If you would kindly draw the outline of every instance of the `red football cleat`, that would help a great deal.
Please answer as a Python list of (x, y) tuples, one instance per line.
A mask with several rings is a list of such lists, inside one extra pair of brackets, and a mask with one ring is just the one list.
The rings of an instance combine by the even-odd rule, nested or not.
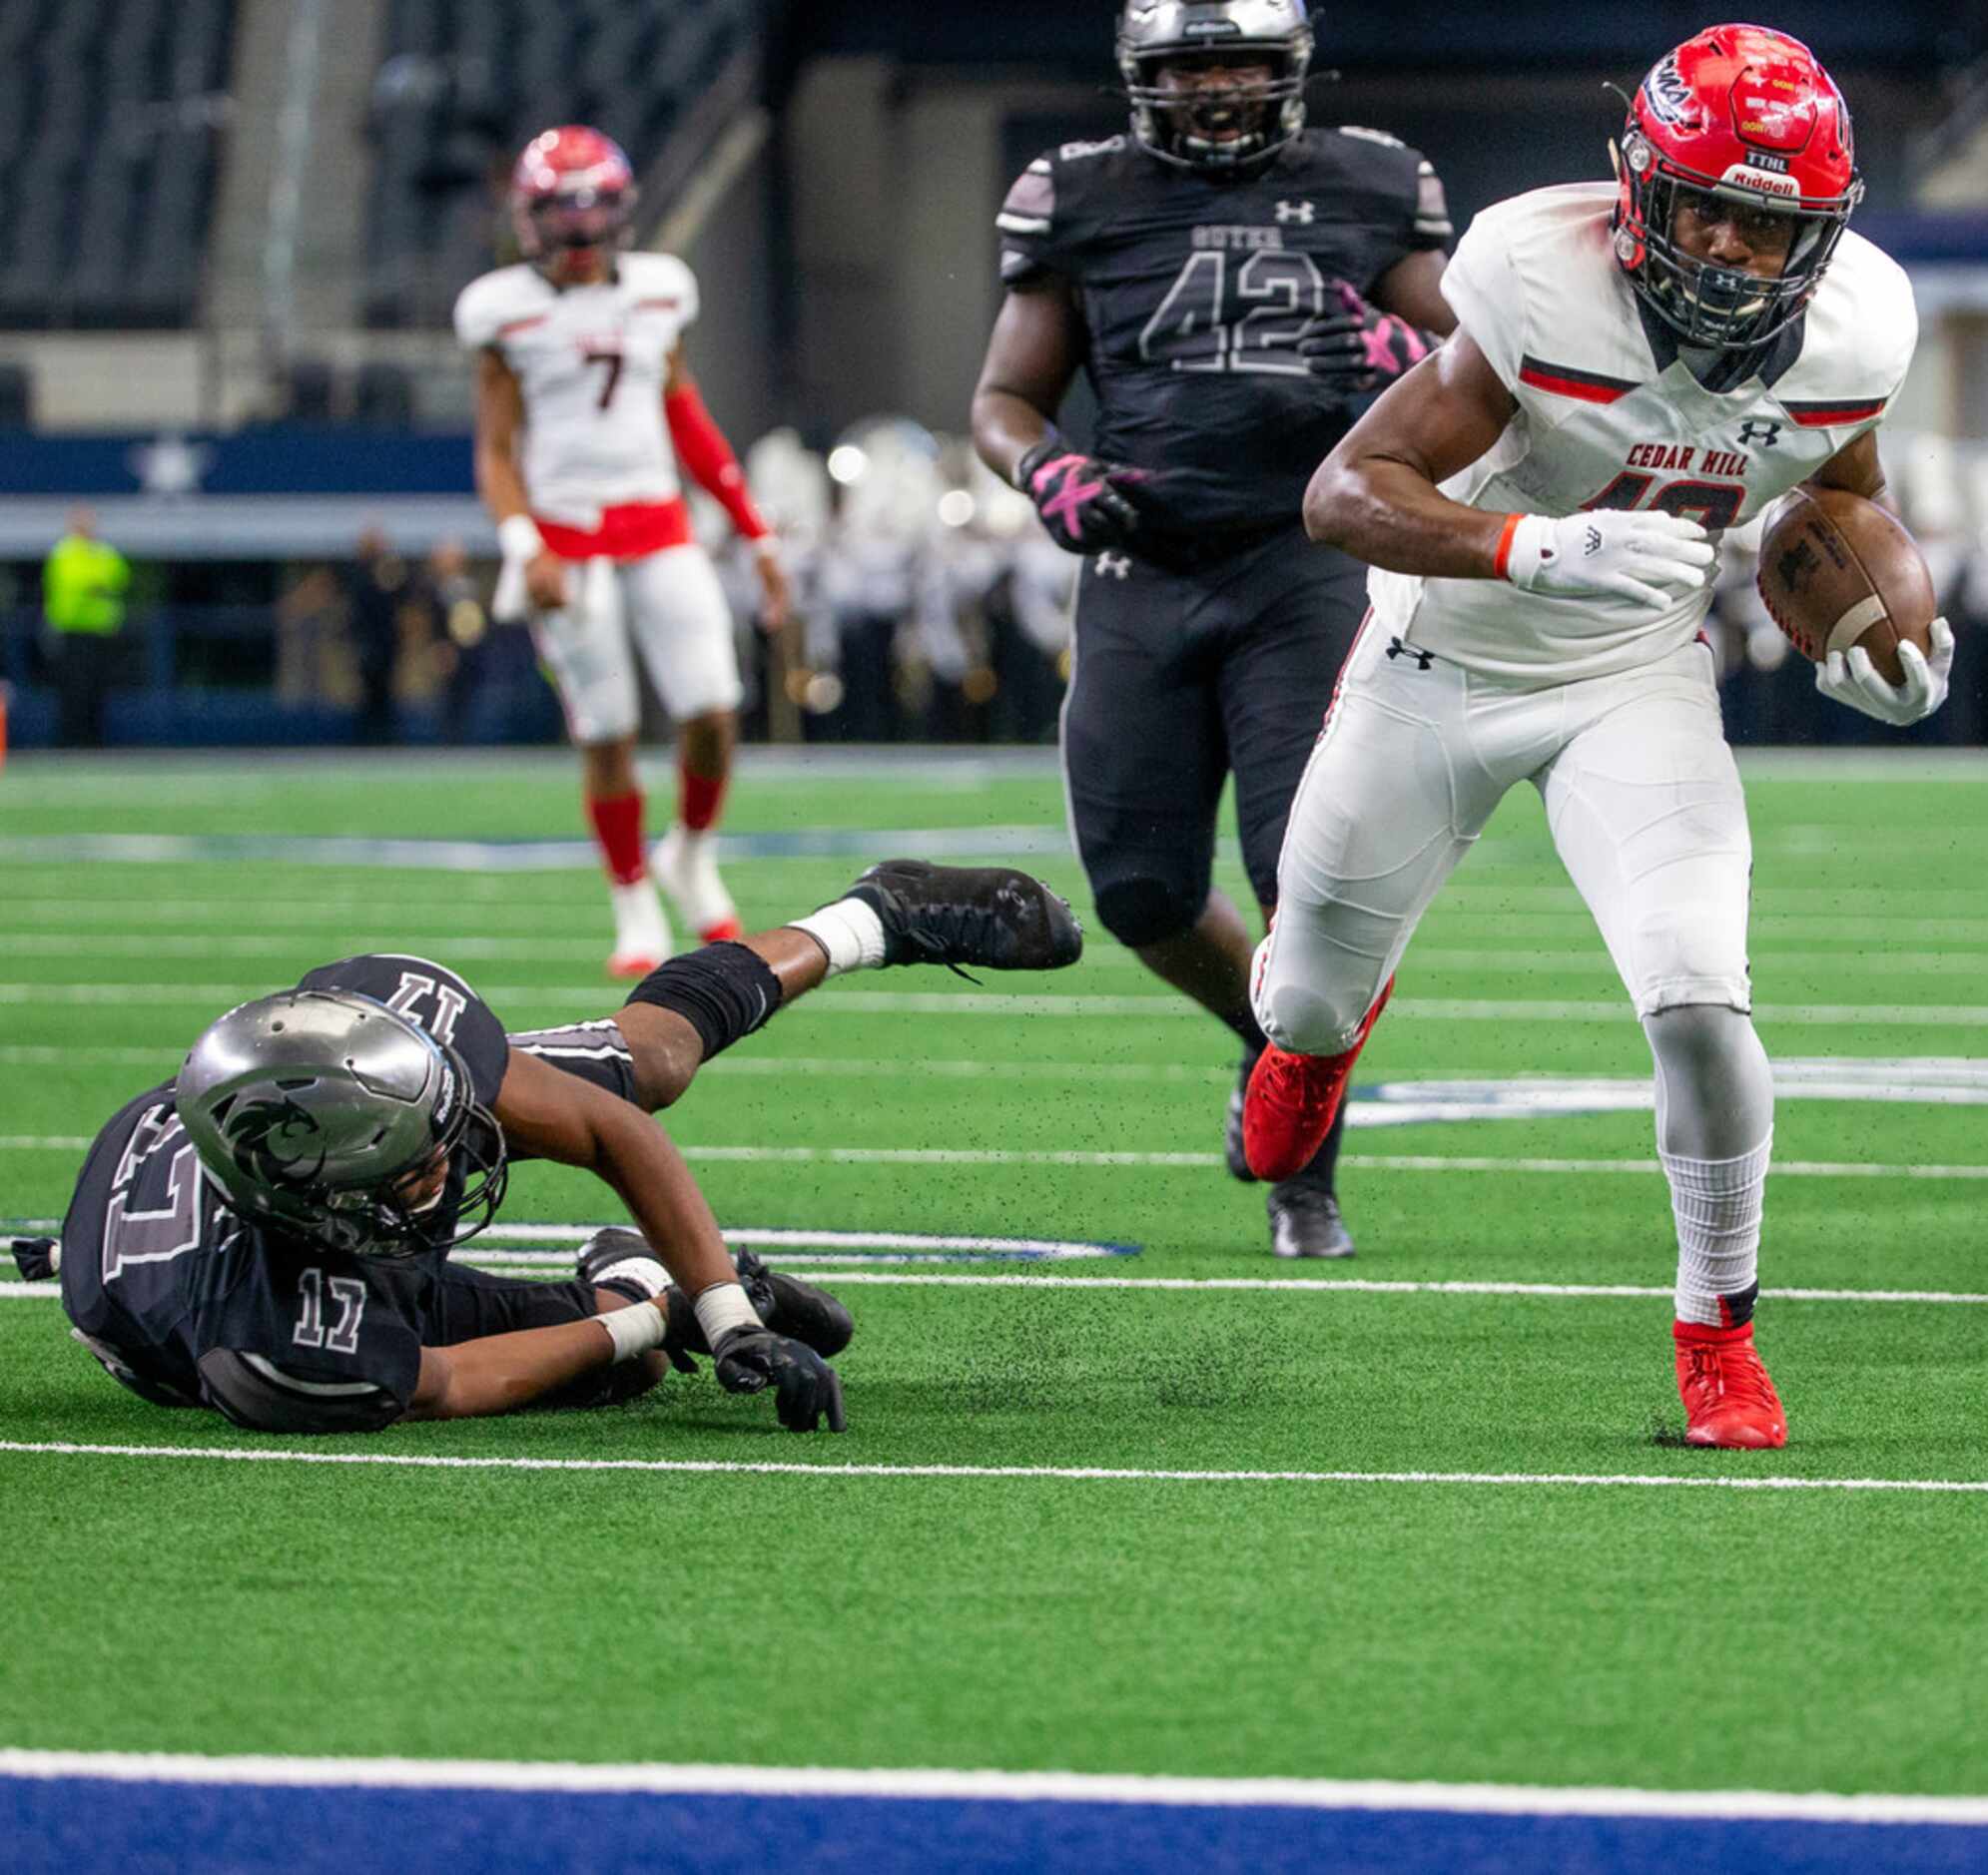
[(1676, 1379), (1687, 1417), (1685, 1440), (1689, 1445), (1727, 1449), (1780, 1449), (1786, 1444), (1785, 1415), (1773, 1385), (1755, 1349), (1751, 1321), (1730, 1329), (1677, 1321), (1673, 1325)]
[(1244, 1151), (1249, 1169), (1260, 1180), (1276, 1182), (1294, 1177), (1310, 1164), (1334, 1124), (1352, 1067), (1393, 990), (1391, 976), (1360, 1026), (1349, 1049), (1330, 1057), (1292, 1053), (1273, 1044), (1266, 1046), (1250, 1075), (1242, 1115)]
[(729, 917), (699, 931), (700, 941), (704, 943), (715, 943), (723, 941), (737, 941), (745, 936), (743, 927), (738, 917)]

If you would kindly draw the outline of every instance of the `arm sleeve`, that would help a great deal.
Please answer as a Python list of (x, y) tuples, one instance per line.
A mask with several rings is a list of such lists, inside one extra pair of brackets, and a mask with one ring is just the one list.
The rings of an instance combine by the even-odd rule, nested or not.
[(1459, 326), (1474, 340), (1502, 382), (1517, 395), (1525, 350), (1526, 307), (1524, 286), (1503, 248), (1492, 218), (1480, 214), (1466, 234), (1442, 276), (1441, 291), (1458, 316)]
[(732, 447), (711, 416), (695, 383), (687, 382), (664, 397), (664, 411), (672, 443), (684, 468), (725, 510), (739, 534), (749, 540), (763, 540), (771, 531), (753, 500)]

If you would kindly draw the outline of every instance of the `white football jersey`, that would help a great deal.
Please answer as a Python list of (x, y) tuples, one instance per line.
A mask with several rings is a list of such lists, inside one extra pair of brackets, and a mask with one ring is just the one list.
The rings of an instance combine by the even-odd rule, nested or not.
[[(1870, 243), (1846, 231), (1798, 330), (1765, 349), (1762, 368), (1730, 391), (1705, 390), (1679, 356), (1660, 366), (1612, 247), (1613, 184), (1548, 188), (1498, 204), (1478, 215), (1442, 278), (1442, 289), (1466, 331), (1519, 404), (1503, 436), (1482, 458), (1442, 486), (1451, 499), (1486, 510), (1564, 516), (1590, 507), (1655, 508), (1699, 520), (1716, 534), (1753, 517), (1878, 421), (1909, 365), (1918, 326), (1905, 273)], [(1660, 616), (1617, 596), (1559, 597), (1528, 593), (1504, 581), (1428, 578), (1375, 570), (1369, 583), (1377, 626), (1463, 666), (1505, 679), (1560, 682), (1605, 675), (1660, 660), (1693, 638), (1709, 605), (1710, 587), (1681, 598)]]
[(670, 355), (698, 312), (698, 288), (690, 268), (671, 255), (636, 253), (618, 256), (613, 280), (599, 285), (558, 289), (531, 266), (517, 265), (488, 273), (466, 286), (453, 309), (457, 337), (466, 348), (494, 347), (519, 379), (526, 419), (520, 466), (534, 515), (592, 531), (606, 506), (668, 501), (682, 489), (661, 403)]

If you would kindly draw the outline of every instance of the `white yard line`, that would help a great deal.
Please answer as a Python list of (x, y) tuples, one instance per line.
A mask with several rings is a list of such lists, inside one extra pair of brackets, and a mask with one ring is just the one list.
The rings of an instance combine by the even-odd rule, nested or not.
[[(126, 933), (63, 929), (0, 933), (0, 946), (20, 956), (281, 958), (316, 954), (321, 945), (311, 936)], [(411, 951), (449, 961), (598, 962), (604, 939), (524, 936), (497, 938), (440, 932), (353, 934), (341, 928), (336, 944), (345, 954), (371, 950)], [(1891, 978), (1912, 974), (1978, 977), (1983, 973), (1988, 925), (1981, 943), (1957, 950), (1754, 950), (1752, 960), (1756, 977), (1778, 970), (1824, 971), (1833, 976), (1867, 974)], [(1522, 943), (1506, 949), (1417, 947), (1409, 954), (1419, 970), (1563, 977), (1575, 973), (1614, 979), (1616, 965), (1601, 947), (1546, 948)], [(1144, 967), (1132, 953), (1114, 945), (1093, 945), (1085, 970), (1142, 977)], [(255, 924), (253, 916), (234, 923)]]
[(1058, 1466), (873, 1465), (763, 1461), (562, 1459), (281, 1449), (133, 1446), (58, 1441), (36, 1442), (0, 1440), (0, 1455), (382, 1467), (390, 1469), (543, 1472), (592, 1472), (703, 1476), (773, 1476), (855, 1480), (933, 1480), (1111, 1483), (1682, 1489), (1751, 1491), (1988, 1495), (1988, 1480), (1831, 1478), (1634, 1474), (1209, 1470)]
[[(1072, 1018), (1205, 1019), (1203, 1010), (1185, 998), (1161, 993), (1122, 995), (858, 990), (839, 987), (809, 998), (806, 1007), (812, 1013)], [(0, 982), (0, 1003), (68, 1006), (146, 1004), (221, 1008), (270, 991), (268, 982), (136, 983)], [(1390, 1005), (1393, 1020), (1631, 1023), (1634, 1019), (1627, 1002), (1619, 998), (1587, 1001), (1541, 999), (1411, 998)], [(1755, 1018), (1770, 1025), (1988, 1027), (1988, 1005), (1867, 1003), (1843, 1004), (1755, 1004)], [(611, 992), (567, 985), (478, 985), (485, 998), (500, 1005), (598, 1009)]]
[[(1672, 1287), (1648, 1285), (1276, 1277), (1252, 1278), (1176, 1278), (995, 1274), (939, 1274), (874, 1268), (876, 1264), (905, 1260), (889, 1254), (859, 1258), (798, 1254), (779, 1263), (785, 1273), (843, 1286), (1107, 1289), (1186, 1294), (1208, 1292), (1409, 1295), (1590, 1300), (1668, 1300)], [(1761, 1292), (1766, 1302), (1988, 1306), (1988, 1293), (1894, 1290), (1774, 1288)], [(550, 1253), (470, 1254), (454, 1259), (460, 1263), (501, 1273), (553, 1273), (571, 1270), (571, 1258)], [(0, 1300), (55, 1301), (61, 1296), (57, 1283), (0, 1283)], [(1090, 1251), (1086, 1257), (1103, 1260), (1104, 1252)]]
[[(1112, 1167), (1210, 1167), (1222, 1164), (1221, 1154), (1209, 1152), (1110, 1151), (949, 1148), (787, 1147), (694, 1145), (680, 1147), (689, 1160), (722, 1163), (947, 1165)], [(1657, 1160), (1347, 1154), (1339, 1163), (1353, 1169), (1411, 1172), (1525, 1173), (1579, 1176), (1661, 1173)], [(1988, 1180), (1988, 1164), (1905, 1164), (1787, 1161), (1772, 1164), (1769, 1174), (1782, 1177), (1861, 1178), (1898, 1177), (1929, 1181)], [(84, 1135), (0, 1135), (0, 1151), (81, 1151), (92, 1142)]]
[(764, 1796), (1147, 1805), (1172, 1807), (1342, 1809), (1479, 1814), (1977, 1826), (1988, 1822), (1988, 1797), (1725, 1790), (1687, 1791), (1364, 1780), (1205, 1777), (1049, 1771), (843, 1768), (651, 1763), (589, 1764), (559, 1762), (62, 1751), (0, 1748), (0, 1776), (258, 1787), (352, 1787), (661, 1795), (695, 1793)]

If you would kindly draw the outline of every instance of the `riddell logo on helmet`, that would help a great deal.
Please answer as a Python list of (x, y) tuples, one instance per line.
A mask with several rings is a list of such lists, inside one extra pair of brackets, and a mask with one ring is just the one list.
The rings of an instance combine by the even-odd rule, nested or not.
[(1774, 174), (1746, 163), (1731, 165), (1720, 179), (1721, 183), (1780, 198), (1800, 198), (1800, 188), (1793, 178), (1783, 174)]

